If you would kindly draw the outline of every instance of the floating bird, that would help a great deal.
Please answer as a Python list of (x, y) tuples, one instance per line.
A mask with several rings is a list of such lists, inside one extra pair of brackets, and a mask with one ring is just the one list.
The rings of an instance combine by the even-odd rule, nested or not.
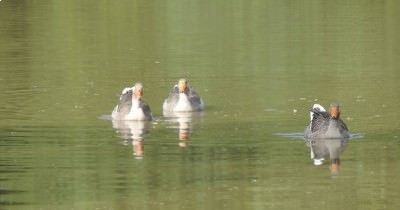
[(310, 124), (306, 128), (303, 136), (307, 139), (315, 139), (344, 138), (349, 138), (349, 134), (348, 129), (346, 125), (340, 118), (340, 110), (338, 104), (334, 103), (330, 105), (329, 112), (326, 111), (322, 106), (318, 104), (314, 104), (312, 109), (310, 112)]
[(204, 106), (203, 102), (201, 98), (190, 86), (187, 80), (185, 79), (180, 79), (178, 83), (174, 86), (167, 99), (165, 99), (163, 105), (163, 109), (164, 113), (179, 112), (186, 112), (199, 111), (203, 110)]
[(139, 82), (132, 87), (124, 89), (120, 97), (119, 103), (112, 112), (112, 119), (117, 120), (140, 120), (149, 121), (153, 119), (151, 111), (149, 106), (143, 99), (143, 85)]

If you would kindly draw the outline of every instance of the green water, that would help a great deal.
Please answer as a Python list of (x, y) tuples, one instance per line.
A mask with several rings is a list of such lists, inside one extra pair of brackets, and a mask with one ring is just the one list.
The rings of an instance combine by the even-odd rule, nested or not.
[[(154, 1), (29, 1), (1, 0), (0, 8), (0, 209), (308, 209), (399, 209), (400, 183), (400, 113), (398, 109), (400, 102), (400, 31), (398, 25), (400, 18), (400, 4), (396, 1)], [(333, 101), (340, 103), (344, 120), (352, 133), (362, 137), (350, 140), (341, 156), (340, 175), (331, 177), (328, 164), (313, 166), (307, 146), (300, 137), (309, 119), (308, 111), (314, 102), (327, 106)], [(120, 90), (140, 80), (145, 85), (145, 98), (157, 119), (146, 130), (136, 129), (138, 125), (114, 125), (107, 117), (117, 102)], [(175, 121), (162, 116), (162, 101), (180, 77), (186, 77), (203, 98), (207, 108), (201, 116)], [(179, 132), (183, 128), (190, 131), (189, 140), (178, 140)], [(138, 144), (132, 145), (131, 137), (137, 135), (145, 139)]]

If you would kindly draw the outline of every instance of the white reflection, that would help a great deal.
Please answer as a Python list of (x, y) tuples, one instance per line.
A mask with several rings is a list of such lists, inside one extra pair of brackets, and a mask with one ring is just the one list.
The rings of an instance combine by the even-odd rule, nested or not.
[(339, 139), (306, 139), (306, 144), (310, 149), (310, 157), (313, 161), (314, 165), (322, 165), (326, 159), (329, 159), (330, 163), (330, 170), (332, 175), (336, 175), (339, 173), (340, 167), (340, 156), (345, 149), (347, 145), (348, 139), (346, 138), (341, 138)]
[(133, 154), (135, 158), (139, 159), (143, 158), (144, 154), (144, 144), (143, 146), (145, 134), (149, 133), (150, 128), (151, 129), (152, 125), (150, 121), (131, 121), (113, 120), (112, 122), (113, 126), (118, 134), (119, 137), (125, 141), (129, 143), (132, 142), (133, 150)]
[(188, 146), (188, 140), (193, 130), (193, 127), (200, 122), (203, 112), (174, 112), (176, 113), (168, 112), (169, 113), (164, 112), (164, 116), (166, 117), (166, 121), (172, 124), (171, 128), (176, 128), (178, 131), (178, 137), (179, 141), (178, 145), (183, 148)]

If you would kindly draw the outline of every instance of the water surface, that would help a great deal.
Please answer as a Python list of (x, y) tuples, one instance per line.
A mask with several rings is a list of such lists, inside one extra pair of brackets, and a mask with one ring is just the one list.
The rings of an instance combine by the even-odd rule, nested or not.
[[(400, 158), (399, 87), (399, 32), (398, 26), (400, 4), (395, 1), (316, 2), (304, 1), (235, 1), (228, 3), (209, 1), (118, 1), (81, 2), (77, 1), (20, 1), (2, 0), (0, 4), (0, 167), (0, 209), (399, 209), (400, 183), (398, 178)], [(352, 133), (363, 137), (350, 140), (341, 156), (341, 167), (338, 176), (331, 176), (328, 164), (314, 166), (304, 140), (292, 137), (302, 133), (309, 119), (308, 112), (314, 102), (327, 107), (333, 101), (340, 103), (343, 118)], [(103, 117), (109, 114), (118, 101), (118, 95), (124, 87), (130, 86), (139, 80), (145, 85), (145, 98), (158, 120), (147, 125), (131, 123), (118, 125)], [(201, 116), (169, 118), (162, 115), (162, 101), (180, 77), (186, 77), (203, 98), (207, 108)]]

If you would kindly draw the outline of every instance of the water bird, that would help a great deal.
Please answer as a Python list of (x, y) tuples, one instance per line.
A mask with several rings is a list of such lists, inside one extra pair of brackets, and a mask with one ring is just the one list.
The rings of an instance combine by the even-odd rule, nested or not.
[(349, 138), (350, 136), (346, 125), (340, 118), (340, 112), (339, 105), (335, 103), (331, 103), (328, 113), (322, 106), (318, 104), (314, 104), (310, 112), (310, 123), (306, 128), (303, 136), (307, 139), (314, 139), (316, 138), (320, 139), (341, 138)]
[(122, 92), (119, 100), (119, 104), (114, 108), (111, 115), (113, 120), (138, 120), (149, 121), (153, 119), (152, 112), (151, 114), (150, 106), (143, 100), (144, 90), (142, 83), (138, 82), (131, 87), (124, 88)]
[(173, 88), (168, 97), (164, 100), (163, 105), (163, 112), (165, 113), (178, 112), (186, 112), (199, 111), (203, 110), (204, 106), (203, 100), (202, 99), (197, 93), (194, 89), (191, 88), (187, 79), (180, 79), (177, 84), (175, 84)]

